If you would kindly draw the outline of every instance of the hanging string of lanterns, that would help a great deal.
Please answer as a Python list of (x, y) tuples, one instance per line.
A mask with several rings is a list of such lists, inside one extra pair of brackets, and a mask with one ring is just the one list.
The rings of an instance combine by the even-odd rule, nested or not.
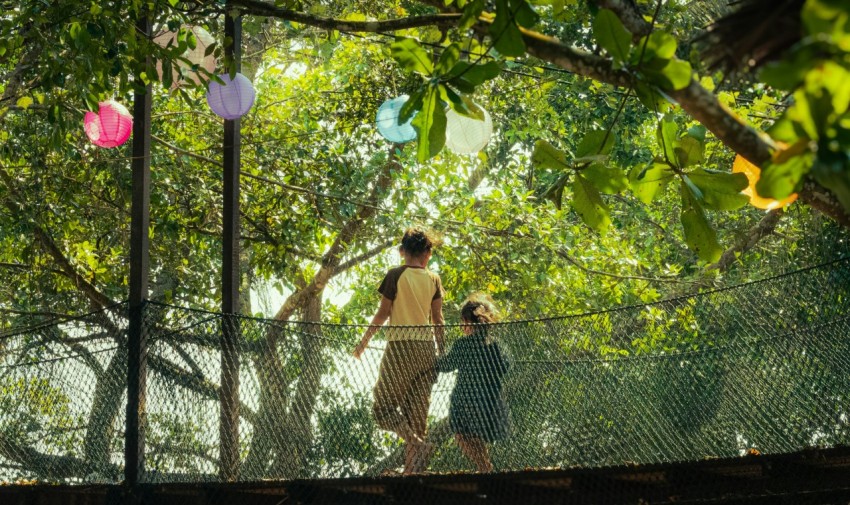
[[(488, 112), (476, 104), (483, 112), (484, 119), (480, 120), (463, 115), (449, 108), (446, 114), (446, 147), (457, 154), (473, 154), (482, 150), (488, 143), (493, 131), (492, 118)], [(387, 100), (378, 108), (375, 121), (378, 132), (388, 141), (396, 143), (404, 143), (416, 139), (418, 133), (411, 124), (415, 114), (404, 123), (400, 125), (399, 120), (400, 111), (409, 98), (407, 94)]]
[[(112, 99), (100, 103), (98, 113), (86, 112), (84, 119), (84, 129), (89, 139), (97, 146), (107, 148), (119, 147), (128, 140), (132, 131), (132, 117), (127, 108)], [(230, 75), (225, 73), (218, 76), (224, 85), (212, 80), (208, 83), (206, 95), (207, 102), (213, 112), (225, 119), (234, 120), (247, 113), (255, 101), (255, 90), (249, 78), (238, 72), (231, 81)], [(215, 72), (216, 62), (214, 54), (207, 54), (207, 49), (216, 41), (204, 28), (197, 26), (191, 26), (185, 28), (193, 33), (197, 42), (194, 48), (187, 49), (181, 56), (193, 64), (191, 66), (182, 60), (178, 60), (179, 72), (173, 68), (172, 90), (183, 84), (199, 85), (202, 81), (198, 71), (201, 67), (209, 73)], [(166, 31), (156, 36), (153, 41), (163, 47), (176, 44), (178, 32)], [(161, 78), (163, 70), (161, 60), (157, 65), (157, 71)]]

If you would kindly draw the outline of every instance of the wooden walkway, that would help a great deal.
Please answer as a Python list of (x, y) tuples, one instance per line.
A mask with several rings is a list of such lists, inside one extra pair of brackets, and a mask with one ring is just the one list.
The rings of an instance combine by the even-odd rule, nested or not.
[(620, 504), (639, 505), (707, 503), (817, 505), (850, 503), (850, 448), (835, 448), (775, 456), (758, 456), (688, 463), (584, 469), (533, 470), (482, 475), (474, 474), (431, 475), (225, 484), (169, 484), (144, 486), (132, 493), (118, 485), (70, 486), (26, 485), (0, 486), (0, 505), (247, 505), (358, 505), (409, 504), (413, 505), (492, 504), (552, 505), (557, 504)]

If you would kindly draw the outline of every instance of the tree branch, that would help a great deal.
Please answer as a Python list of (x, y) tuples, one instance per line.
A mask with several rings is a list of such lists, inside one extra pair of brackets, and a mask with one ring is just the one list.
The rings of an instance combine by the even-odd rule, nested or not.
[[(31, 222), (32, 232), (44, 251), (48, 253), (58, 265), (60, 271), (81, 291), (97, 308), (102, 309), (114, 305), (114, 301), (101, 292), (77, 272), (75, 268), (64, 255), (53, 240), (38, 224)], [(6, 205), (14, 216), (23, 221), (32, 221), (23, 216), (25, 205), (20, 202), (17, 207), (11, 200), (7, 200)], [(18, 193), (12, 178), (7, 171), (0, 169), (0, 177), (11, 193), (17, 197)]]
[(692, 282), (674, 278), (657, 278), (638, 276), (613, 274), (608, 272), (592, 269), (582, 264), (570, 256), (567, 252), (560, 248), (554, 250), (555, 254), (564, 259), (584, 272), (591, 274), (604, 276), (622, 280), (640, 280), (650, 282), (655, 282), (681, 284), (692, 284)]
[(447, 13), (378, 21), (353, 21), (325, 18), (291, 10), (273, 5), (259, 0), (231, 0), (230, 4), (239, 8), (243, 13), (261, 16), (267, 16), (300, 23), (322, 29), (346, 32), (369, 32), (373, 33), (388, 32), (426, 26), (454, 24), (460, 19), (460, 13)]
[[(240, 172), (240, 176), (250, 178), (270, 184), (292, 191), (328, 199), (347, 202), (360, 207), (372, 207), (377, 210), (382, 210), (379, 207), (340, 196), (333, 195), (314, 191), (301, 187), (273, 180), (269, 178), (244, 172)], [(218, 160), (202, 155), (192, 151), (185, 150), (156, 136), (151, 136), (154, 141), (181, 155), (185, 155), (218, 167), (222, 167), (222, 162)]]
[[(323, 289), (336, 270), (343, 254), (351, 241), (361, 229), (365, 221), (377, 214), (378, 206), (361, 206), (356, 215), (351, 218), (343, 227), (328, 250), (322, 258), (321, 267), (310, 283), (303, 289), (297, 291), (287, 298), (273, 319), (285, 321), (289, 319), (297, 308), (302, 306), (304, 301)], [(369, 199), (370, 202), (377, 202), (380, 194), (390, 185), (392, 169), (400, 167), (394, 153), (397, 147), (394, 143), (390, 149), (390, 157), (378, 177)]]
[(335, 268), (332, 275), (336, 275), (379, 254), (395, 243), (395, 239), (388, 239), (371, 249), (342, 263)]
[(740, 237), (734, 246), (724, 252), (716, 263), (707, 266), (705, 271), (712, 270), (717, 270), (724, 273), (735, 261), (738, 253), (746, 252), (751, 249), (761, 240), (773, 232), (784, 212), (782, 209), (775, 209), (766, 213), (759, 223), (750, 229), (744, 236)]
[(107, 462), (104, 466), (95, 464), (89, 461), (70, 456), (59, 456), (42, 453), (31, 447), (0, 433), (0, 455), (11, 461), (17, 461), (23, 467), (48, 481), (79, 477), (84, 477), (92, 473), (105, 470), (117, 479), (120, 472), (118, 466)]
[[(717, 97), (692, 79), (689, 85), (683, 89), (665, 92), (689, 114), (709, 130), (725, 145), (757, 166), (761, 166), (771, 158), (771, 154), (775, 147), (769, 138), (748, 125), (735, 114), (720, 103)], [(634, 83), (627, 71), (614, 69), (611, 61), (568, 46), (556, 39), (531, 30), (520, 28), (529, 54), (577, 74), (619, 87), (632, 87)], [(800, 201), (820, 211), (845, 227), (850, 227), (850, 215), (827, 189), (809, 179), (800, 193)], [(629, 23), (636, 23), (637, 19), (621, 0), (599, 1), (609, 6), (619, 15), (625, 13)], [(483, 14), (473, 28), (479, 35), (488, 35), (493, 18), (492, 14)], [(450, 12), (457, 11), (455, 6), (447, 7), (438, 0), (419, 0), (440, 10)], [(639, 23), (635, 27), (636, 33), (645, 30)]]
[[(156, 372), (168, 380), (172, 381), (176, 384), (210, 399), (218, 401), (219, 397), (220, 386), (211, 382), (205, 378), (186, 371), (177, 365), (162, 357), (152, 354), (148, 358), (148, 363), (152, 371)], [(254, 425), (257, 419), (257, 414), (247, 405), (243, 403), (240, 406), (241, 416), (247, 421)]]

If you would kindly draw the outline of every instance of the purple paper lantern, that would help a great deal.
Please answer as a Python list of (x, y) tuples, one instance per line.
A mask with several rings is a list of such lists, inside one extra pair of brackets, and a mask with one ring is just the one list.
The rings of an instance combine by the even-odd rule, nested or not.
[(206, 97), (208, 104), (214, 113), (227, 120), (235, 120), (247, 113), (253, 105), (255, 97), (255, 90), (250, 80), (241, 73), (237, 73), (232, 81), (228, 73), (217, 76), (224, 82), (224, 86), (212, 80), (210, 80)]
[(112, 148), (124, 144), (130, 137), (133, 123), (132, 116), (126, 107), (112, 100), (100, 102), (98, 113), (86, 112), (84, 119), (84, 128), (88, 137), (95, 145), (106, 148)]

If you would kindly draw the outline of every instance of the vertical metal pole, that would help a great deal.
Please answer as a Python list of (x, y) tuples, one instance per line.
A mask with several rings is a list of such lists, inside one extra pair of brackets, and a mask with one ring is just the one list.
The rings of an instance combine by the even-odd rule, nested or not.
[[(132, 190), (130, 246), (129, 305), (127, 400), (125, 441), (125, 484), (135, 487), (144, 471), (146, 411), (147, 349), (147, 334), (144, 324), (144, 305), (148, 290), (149, 268), (149, 233), (151, 116), (152, 86), (146, 85), (137, 76), (133, 108), (132, 173)], [(137, 22), (137, 32), (150, 38), (152, 29), (150, 13), (144, 13)]]
[[(240, 218), (239, 214), (240, 198), (240, 164), (241, 136), (240, 119), (224, 120), (223, 164), (223, 216), (222, 321), (220, 424), (220, 476), (222, 480), (232, 481), (238, 478), (239, 463), (239, 360), (237, 344), (240, 334), (239, 321), (234, 315), (239, 313), (240, 261)], [(241, 42), (242, 28), (241, 17), (232, 17), (229, 1), (225, 23), (225, 35), (232, 43), (225, 48), (226, 59), (234, 64), (237, 72), (241, 70)]]

